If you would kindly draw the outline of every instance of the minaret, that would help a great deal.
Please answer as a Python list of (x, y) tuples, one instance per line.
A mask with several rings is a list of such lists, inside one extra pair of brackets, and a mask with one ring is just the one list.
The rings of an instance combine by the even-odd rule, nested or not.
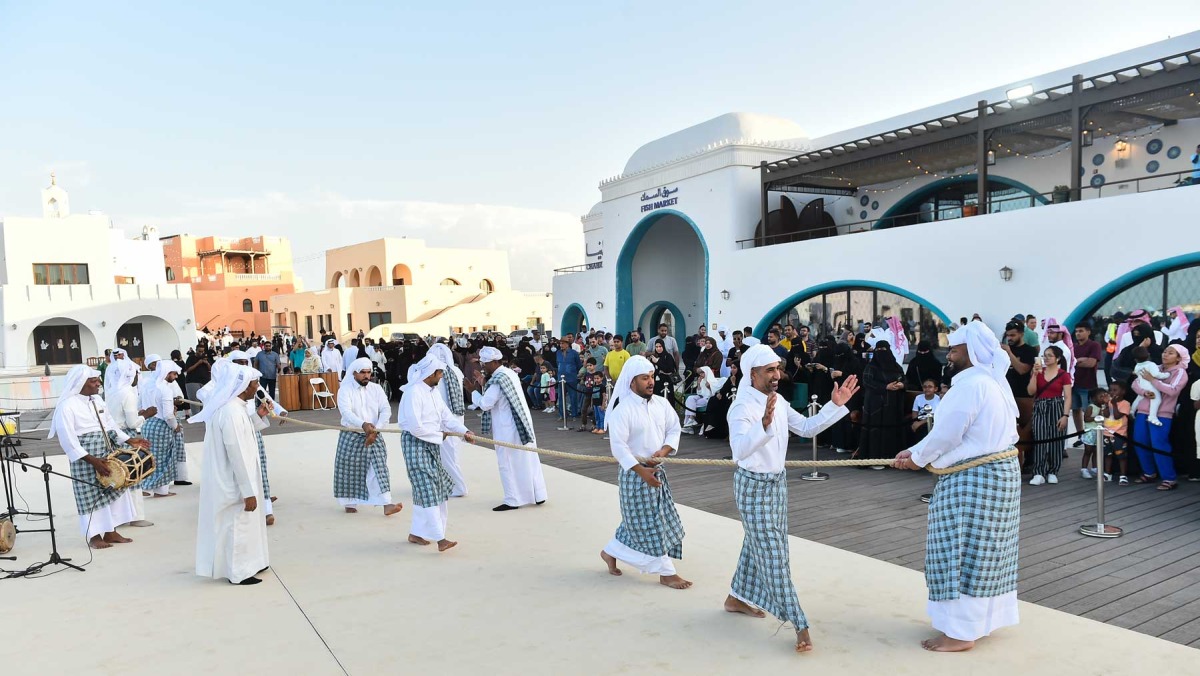
[(55, 172), (51, 172), (50, 177), (51, 182), (49, 186), (42, 191), (43, 218), (64, 218), (70, 215), (69, 202), (69, 198), (67, 193), (64, 189), (57, 185)]

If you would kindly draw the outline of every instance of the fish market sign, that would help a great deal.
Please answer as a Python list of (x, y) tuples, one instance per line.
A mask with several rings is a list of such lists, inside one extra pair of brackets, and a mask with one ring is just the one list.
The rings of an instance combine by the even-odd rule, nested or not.
[(647, 212), (666, 207), (677, 205), (678, 198), (672, 196), (680, 190), (677, 187), (673, 189), (663, 187), (658, 189), (653, 193), (643, 193), (640, 198), (643, 203), (641, 206), (641, 212)]

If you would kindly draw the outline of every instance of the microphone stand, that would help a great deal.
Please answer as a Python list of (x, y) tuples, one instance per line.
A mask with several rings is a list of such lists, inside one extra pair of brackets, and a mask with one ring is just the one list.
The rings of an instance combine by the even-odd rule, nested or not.
[[(5, 461), (22, 466), (23, 470), (31, 467), (42, 472), (43, 476), (47, 506), (47, 512), (22, 512), (31, 516), (44, 516), (49, 518), (49, 527), (40, 529), (24, 529), (24, 532), (49, 532), (51, 540), (51, 551), (48, 561), (35, 564), (21, 571), (11, 573), (9, 577), (20, 577), (29, 576), (40, 572), (49, 565), (62, 565), (84, 573), (84, 568), (74, 564), (70, 563), (71, 559), (63, 557), (59, 554), (57, 547), (56, 530), (54, 523), (54, 511), (52, 506), (49, 477), (53, 474), (76, 481), (81, 481), (74, 477), (54, 471), (43, 453), (41, 466), (34, 466), (14, 457), (6, 456)], [(14, 520), (14, 529), (17, 526)]]

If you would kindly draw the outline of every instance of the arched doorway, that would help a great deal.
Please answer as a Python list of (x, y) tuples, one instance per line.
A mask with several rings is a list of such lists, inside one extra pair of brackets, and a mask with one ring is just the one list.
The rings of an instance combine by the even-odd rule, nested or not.
[(664, 323), (667, 327), (669, 336), (674, 337), (681, 352), (687, 336), (691, 334), (692, 329), (684, 321), (685, 316), (680, 309), (671, 302), (660, 300), (652, 303), (642, 312), (638, 324), (645, 333), (643, 339), (649, 347), (654, 338), (658, 333), (658, 327)]
[(178, 334), (168, 322), (157, 316), (141, 315), (132, 318), (123, 323), (117, 332), (117, 346), (126, 350), (131, 358), (144, 358), (147, 353), (155, 353), (165, 356), (174, 350), (181, 349)]
[[(681, 336), (707, 320), (708, 279), (709, 261), (708, 249), (698, 226), (683, 213), (666, 208), (644, 217), (627, 237), (618, 257), (616, 277), (616, 328), (618, 333), (625, 334), (637, 327), (635, 323), (653, 306), (660, 305), (673, 311), (677, 324), (676, 333)], [(641, 326), (649, 334), (654, 333), (648, 326)]]
[(392, 269), (392, 284), (396, 286), (412, 284), (412, 274), (410, 268), (404, 264), (396, 264)]
[(1167, 312), (1174, 307), (1181, 307), (1189, 317), (1195, 318), (1200, 311), (1200, 251), (1166, 259), (1129, 271), (1094, 292), (1067, 317), (1065, 325), (1071, 328), (1084, 319), (1092, 323), (1094, 339), (1103, 340), (1108, 325), (1122, 321), (1133, 310), (1144, 310), (1161, 321), (1163, 326), (1169, 326)]
[(379, 287), (383, 285), (382, 275), (380, 269), (376, 266), (371, 266), (367, 272), (367, 286), (372, 287)]
[(361, 286), (361, 279), (359, 271), (356, 269), (352, 269), (349, 274), (348, 286), (353, 287), (357, 287)]
[(335, 271), (331, 279), (329, 288), (342, 288), (346, 287), (347, 283), (346, 277), (339, 271)]
[(494, 292), (494, 285), (492, 281), (486, 278), (480, 281), (479, 286), (480, 290), (486, 294), (490, 294)]
[(459, 281), (455, 279), (451, 278), (444, 278), (440, 283), (441, 286), (459, 286), (461, 285)]
[(33, 356), (35, 365), (63, 365), (84, 363), (85, 356), (96, 356), (102, 354), (94, 335), (86, 326), (77, 320), (61, 317), (55, 317), (42, 322), (32, 331), (27, 344), (28, 355)]
[(560, 337), (569, 334), (578, 334), (582, 327), (590, 325), (586, 312), (580, 304), (576, 303), (572, 303), (565, 310), (562, 318), (559, 335)]
[[(960, 218), (978, 211), (978, 195), (977, 176), (972, 174), (957, 177), (942, 179), (924, 186), (903, 198), (884, 212), (872, 227), (878, 229)], [(988, 175), (989, 213), (1015, 210), (1048, 203), (1048, 199), (1026, 184), (1005, 177)]]
[(867, 280), (840, 280), (809, 287), (792, 294), (772, 308), (754, 329), (755, 336), (764, 336), (772, 323), (792, 324), (798, 328), (806, 326), (814, 337), (832, 336), (837, 340), (846, 329), (858, 333), (868, 321), (876, 326), (888, 317), (896, 317), (904, 324), (912, 350), (920, 340), (928, 340), (934, 348), (942, 345), (951, 321), (944, 312), (920, 296), (889, 284)]

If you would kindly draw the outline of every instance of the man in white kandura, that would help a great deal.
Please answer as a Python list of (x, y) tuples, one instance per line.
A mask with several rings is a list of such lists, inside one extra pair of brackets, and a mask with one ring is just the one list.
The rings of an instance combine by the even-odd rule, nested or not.
[(336, 349), (336, 340), (328, 339), (321, 353), (321, 364), (323, 372), (333, 372), (341, 375), (344, 369), (343, 354)]
[[(288, 411), (272, 398), (261, 385), (256, 393), (254, 400), (247, 402), (247, 409), (255, 428), (255, 435), (258, 448), (265, 500), (263, 507), (267, 526), (274, 525), (275, 521), (273, 510), (273, 504), (277, 499), (271, 491), (269, 478), (267, 458), (262, 434), (262, 430), (270, 426), (270, 413), (280, 418), (280, 427), (286, 422), (282, 419), (288, 415)], [(230, 352), (229, 360), (238, 365), (250, 366), (250, 354), (235, 350)]]
[(150, 389), (150, 393), (142, 398), (143, 402), (150, 402), (156, 409), (156, 413), (143, 424), (143, 435), (151, 444), (150, 448), (155, 460), (155, 471), (140, 484), (148, 496), (165, 497), (176, 495), (169, 489), (177, 476), (176, 449), (179, 444), (177, 433), (179, 423), (175, 413), (175, 393), (172, 384), (182, 369), (171, 359), (159, 359), (153, 375), (144, 386)]
[[(630, 358), (624, 365), (612, 393), (606, 422), (612, 454), (619, 464), (618, 483), (622, 521), (613, 538), (600, 553), (611, 575), (622, 575), (616, 564), (618, 559), (633, 566), (644, 574), (657, 574), (661, 584), (676, 589), (687, 589), (693, 584), (678, 575), (670, 559), (682, 559), (682, 543), (685, 533), (674, 503), (664, 467), (653, 459), (676, 454), (681, 432), (679, 419), (672, 405), (663, 397), (654, 394), (654, 366), (645, 358), (639, 355)], [(647, 462), (639, 462), (638, 457), (647, 458)]]
[(856, 376), (849, 376), (841, 386), (835, 385), (829, 402), (812, 418), (806, 418), (795, 411), (776, 392), (783, 371), (780, 357), (768, 346), (760, 344), (747, 349), (741, 356), (739, 365), (743, 380), (728, 414), (731, 450), (738, 465), (734, 475), (735, 501), (742, 519), (745, 537), (730, 593), (723, 604), (726, 611), (762, 618), (765, 611), (796, 628), (796, 652), (810, 652), (813, 647), (807, 622), (791, 578), (787, 520), (788, 498), (785, 462), (789, 432), (812, 438), (848, 414), (846, 403), (858, 390)]
[(198, 576), (227, 579), (233, 584), (252, 585), (262, 581), (255, 576), (269, 566), (266, 525), (259, 508), (264, 499), (253, 426), (245, 405), (253, 399), (258, 387), (259, 372), (249, 367), (231, 364), (221, 372), (201, 412), (190, 419), (190, 423), (205, 422), (203, 474), (199, 501), (195, 571)]
[(384, 515), (389, 516), (402, 511), (402, 505), (392, 502), (386, 445), (378, 429), (390, 423), (391, 411), (386, 395), (380, 386), (370, 381), (372, 367), (369, 358), (360, 358), (354, 362), (342, 381), (337, 397), (342, 426), (363, 430), (359, 432), (339, 431), (334, 467), (334, 494), (347, 513), (356, 513), (358, 504), (383, 506)]
[[(111, 389), (106, 387), (104, 400), (108, 412), (115, 422), (116, 428), (131, 437), (139, 437), (146, 418), (155, 416), (156, 410), (152, 405), (149, 409), (139, 409), (137, 383), (141, 369), (132, 359), (122, 359), (109, 366), (109, 372), (119, 371)], [(134, 487), (128, 492), (132, 499), (136, 518), (127, 525), (143, 528), (154, 524), (145, 519), (144, 500), (140, 488)]]
[[(482, 397), (473, 392), (473, 402), (483, 411), (482, 424), (482, 435), (510, 444), (536, 447), (536, 440), (530, 413), (517, 374), (501, 364), (502, 353), (494, 347), (486, 346), (479, 351), (480, 364), (488, 377)], [(499, 512), (513, 510), (532, 503), (540, 505), (546, 501), (546, 488), (538, 453), (495, 446), (505, 502), (492, 509)]]
[[(954, 652), (972, 649), (975, 641), (997, 629), (1018, 623), (1017, 591), (1021, 479), (1018, 458), (1012, 457), (939, 477), (929, 505), (925, 573), (929, 594), (927, 607), (933, 628), (943, 633), (921, 644), (929, 651)], [(945, 468), (1010, 449), (1017, 440), (1017, 407), (1004, 375), (1011, 364), (992, 331), (980, 321), (973, 321), (950, 334), (947, 360), (954, 370), (951, 387), (938, 406), (935, 422), (926, 439), (896, 456), (895, 468), (917, 470), (929, 465)]]
[[(408, 369), (408, 380), (399, 406), (398, 423), (403, 430), (401, 442), (407, 470), (413, 493), (413, 519), (408, 541), (422, 546), (437, 542), (439, 552), (453, 548), (457, 543), (446, 538), (448, 511), (448, 500), (455, 484), (443, 463), (443, 444), (446, 437), (445, 432), (465, 433), (468, 443), (473, 443), (473, 436), (463, 424), (461, 417), (453, 415), (436, 391), (447, 369), (438, 357), (431, 353)], [(362, 358), (367, 363), (369, 369), (370, 359)]]
[(109, 444), (125, 444), (147, 450), (150, 445), (145, 439), (130, 439), (107, 413), (102, 413), (96, 403), (101, 384), (100, 372), (83, 365), (76, 365), (66, 374), (62, 391), (54, 411), (48, 439), (56, 437), (71, 464), (71, 475), (78, 480), (72, 483), (78, 511), (81, 531), (95, 550), (109, 548), (114, 543), (133, 542), (117, 533), (116, 526), (136, 520), (135, 508), (129, 492), (138, 488), (116, 490), (99, 487), (97, 475), (107, 476), (112, 472), (102, 460), (109, 454)]
[[(444, 367), (444, 374), (437, 389), (444, 403), (461, 426), (465, 424), (465, 405), (463, 385), (463, 374), (455, 363), (451, 350), (445, 343), (435, 343), (427, 353), (439, 359)], [(465, 478), (458, 464), (458, 437), (446, 436), (440, 447), (442, 464), (454, 483), (451, 497), (463, 497), (467, 495)]]

